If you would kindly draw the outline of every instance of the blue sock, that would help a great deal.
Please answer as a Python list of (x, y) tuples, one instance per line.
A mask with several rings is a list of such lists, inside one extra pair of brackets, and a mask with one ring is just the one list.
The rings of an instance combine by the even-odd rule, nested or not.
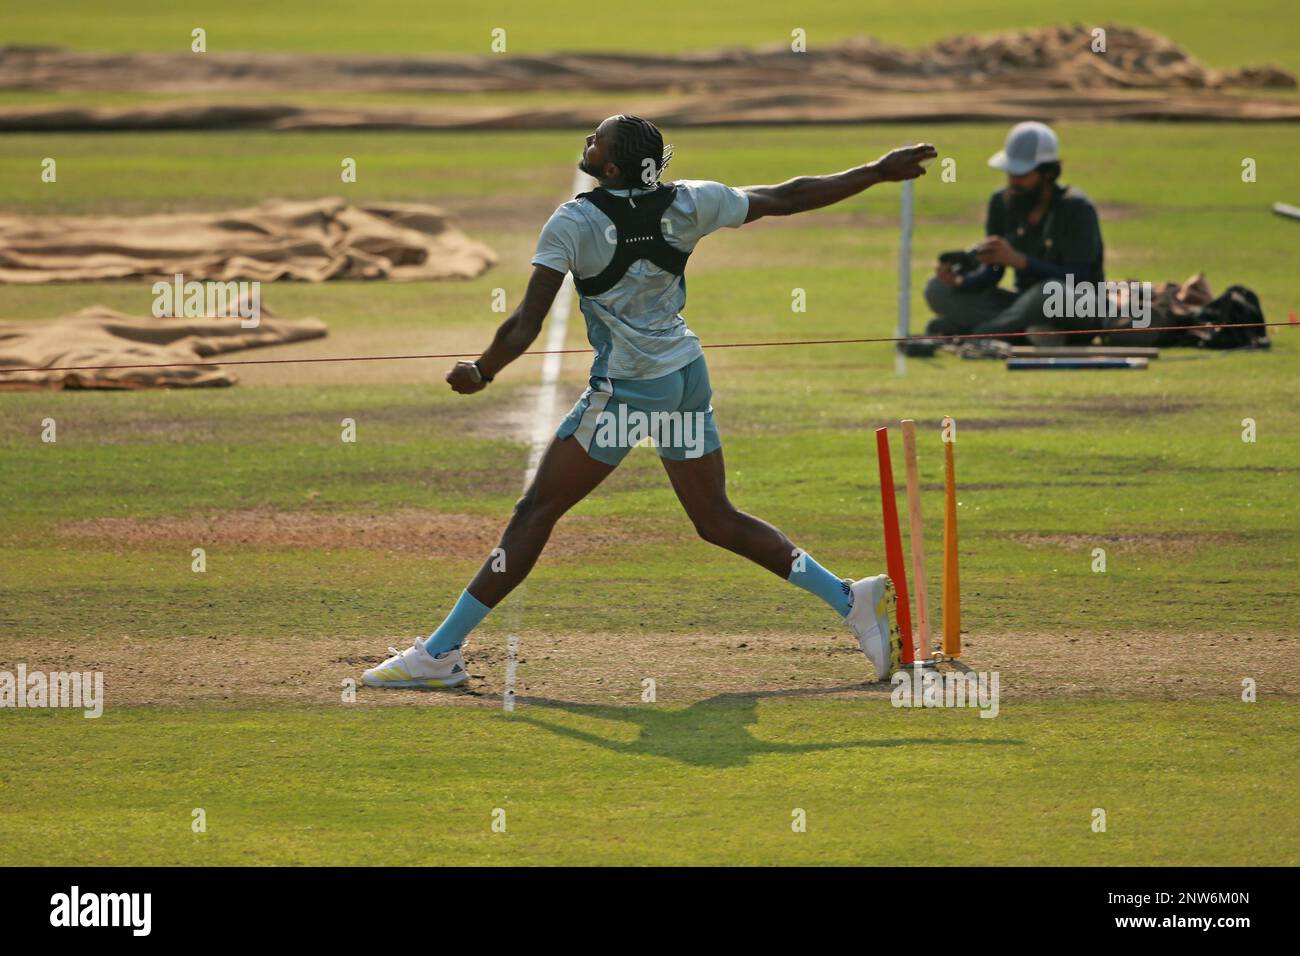
[[(796, 561), (788, 579), (792, 583), (820, 598), (834, 609), (842, 617), (846, 617), (849, 612), (851, 605), (849, 585), (828, 571), (809, 555), (801, 552), (799, 561)], [(797, 569), (802, 562), (803, 570)]]
[(434, 655), (460, 647), (468, 635), (488, 614), (491, 610), (476, 599), (466, 590), (462, 592), (451, 612), (425, 643), (424, 648), (429, 654)]

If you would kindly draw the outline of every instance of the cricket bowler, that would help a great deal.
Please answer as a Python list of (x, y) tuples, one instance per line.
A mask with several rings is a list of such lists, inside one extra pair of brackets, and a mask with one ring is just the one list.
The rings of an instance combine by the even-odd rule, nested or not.
[(735, 507), (727, 497), (724, 459), (712, 409), (709, 373), (698, 337), (681, 316), (686, 302), (685, 266), (698, 241), (718, 229), (739, 227), (767, 216), (787, 216), (835, 204), (880, 183), (918, 179), (938, 152), (929, 144), (898, 148), (869, 163), (830, 175), (796, 177), (780, 184), (732, 188), (713, 181), (660, 181), (671, 154), (654, 124), (637, 116), (619, 115), (605, 119), (587, 139), (579, 165), (599, 186), (559, 206), (541, 231), (525, 296), (477, 361), (458, 361), (445, 377), (452, 390), (467, 396), (480, 391), (533, 344), (567, 273), (572, 272), (594, 357), (589, 384), (543, 453), (534, 479), (516, 505), (499, 542), (505, 565), (489, 556), (435, 631), (363, 673), (366, 686), (396, 688), (451, 688), (469, 679), (460, 649), (470, 633), (531, 571), (558, 520), (611, 474), (632, 447), (651, 436), (669, 480), (700, 537), (757, 563), (778, 577), (819, 597), (846, 621), (879, 679), (886, 680), (902, 661), (893, 588), (885, 573), (852, 581), (831, 573), (772, 525)]

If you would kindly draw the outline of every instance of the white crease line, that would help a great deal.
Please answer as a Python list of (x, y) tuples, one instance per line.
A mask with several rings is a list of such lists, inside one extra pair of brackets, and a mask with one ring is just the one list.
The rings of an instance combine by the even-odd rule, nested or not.
[(503, 710), (508, 713), (514, 711), (516, 675), (519, 639), (517, 635), (508, 635), (505, 687), (503, 698)]
[[(541, 373), (541, 385), (534, 414), (528, 463), (524, 474), (523, 487), (526, 491), (535, 478), (542, 457), (558, 425), (554, 420), (558, 383), (563, 357), (558, 351), (564, 348), (574, 295), (573, 274), (566, 274), (549, 315), (549, 322), (545, 348), (550, 353), (544, 357)], [(503, 696), (503, 708), (507, 713), (514, 710), (518, 648), (521, 639), (512, 632), (507, 639), (506, 687)], [(521, 586), (515, 593), (509, 616), (509, 631), (519, 631), (522, 615)], [(572, 196), (596, 186), (595, 180), (579, 170), (575, 172), (571, 192)]]

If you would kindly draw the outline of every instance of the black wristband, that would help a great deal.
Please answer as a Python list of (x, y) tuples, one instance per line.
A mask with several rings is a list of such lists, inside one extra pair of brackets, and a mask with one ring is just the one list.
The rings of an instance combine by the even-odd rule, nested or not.
[(472, 363), (483, 382), (491, 384), (494, 380), (494, 376), (489, 375), (482, 370), (478, 360), (476, 360)]

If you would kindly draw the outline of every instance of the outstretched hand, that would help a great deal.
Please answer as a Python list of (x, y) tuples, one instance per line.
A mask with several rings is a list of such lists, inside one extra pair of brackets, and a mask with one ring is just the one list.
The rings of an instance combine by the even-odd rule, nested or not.
[(881, 157), (873, 164), (883, 181), (897, 182), (915, 179), (925, 175), (926, 171), (923, 164), (938, 157), (937, 150), (930, 144), (922, 144), (893, 150)]
[(487, 384), (472, 361), (458, 361), (446, 375), (445, 379), (453, 390), (461, 394), (472, 394), (482, 390)]

